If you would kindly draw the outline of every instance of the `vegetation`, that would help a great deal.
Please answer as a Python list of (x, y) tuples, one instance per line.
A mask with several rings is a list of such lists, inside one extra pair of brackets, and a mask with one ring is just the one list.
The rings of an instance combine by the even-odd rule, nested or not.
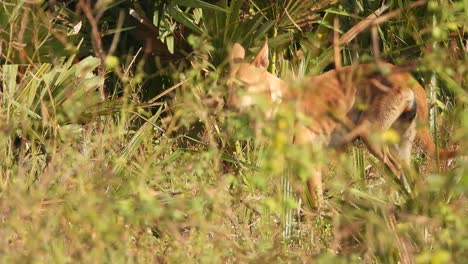
[[(468, 101), (468, 45), (467, 41), (468, 1), (442, 0), (418, 1), (347, 1), (329, 0), (309, 1), (223, 0), (217, 1), (185, 0), (113, 0), (48, 0), (0, 0), (0, 174), (0, 263), (177, 263), (181, 262), (222, 263), (316, 262), (323, 263), (468, 263), (468, 250), (466, 190), (468, 183), (468, 166), (463, 156), (468, 138), (468, 114), (464, 110)], [(417, 149), (413, 155), (414, 167), (403, 181), (392, 175), (357, 143), (340, 156), (328, 149), (316, 154), (308, 149), (291, 144), (291, 113), (283, 112), (258, 130), (249, 124), (263, 118), (262, 107), (241, 115), (223, 105), (228, 91), (225, 81), (229, 48), (235, 41), (251, 48), (248, 55), (252, 55), (267, 36), (272, 53), (270, 71), (287, 79), (323, 72), (332, 61), (333, 20), (338, 17), (340, 35), (344, 34), (376, 10), (382, 13), (378, 22), (360, 29), (342, 48), (343, 64), (373, 61), (377, 55), (398, 65), (411, 66), (412, 73), (426, 88), (432, 109), (431, 126), (437, 145), (458, 147), (461, 156), (449, 163), (435, 161)], [(333, 156), (338, 156), (325, 175), (326, 207), (319, 210), (312, 208), (304, 194), (305, 182), (314, 167)], [(378, 40), (379, 54), (372, 46), (372, 40)]]

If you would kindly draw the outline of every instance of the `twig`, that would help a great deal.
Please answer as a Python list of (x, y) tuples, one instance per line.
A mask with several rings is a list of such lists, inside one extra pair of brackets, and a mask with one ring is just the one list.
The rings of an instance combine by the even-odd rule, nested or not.
[(128, 66), (126, 71), (124, 72), (124, 76), (127, 76), (129, 71), (131, 67), (135, 62), (135, 61), (142, 49), (142, 47), (140, 47), (137, 52), (133, 57), (132, 60)]
[[(91, 4), (89, 0), (88, 1), (84, 0), (80, 0), (78, 5), (85, 15), (89, 22), (91, 26), (92, 32), (92, 45), (95, 52), (97, 56), (101, 61), (101, 63), (98, 69), (99, 75), (103, 77), (105, 76), (105, 71), (103, 61), (104, 63), (105, 55), (102, 46), (102, 41), (98, 26), (98, 20), (93, 16), (91, 8)], [(107, 96), (104, 89), (104, 83), (99, 88), (100, 93), (101, 97), (101, 100), (105, 100)]]
[[(337, 71), (340, 71), (342, 67), (341, 60), (341, 52), (339, 40), (339, 20), (337, 16), (335, 16), (334, 19), (333, 45), (334, 53), (334, 59), (335, 67)], [(341, 78), (341, 73), (340, 76)]]
[(113, 37), (112, 43), (109, 49), (108, 54), (109, 55), (113, 54), (115, 51), (120, 38), (121, 29), (123, 25), (124, 19), (124, 12), (121, 10), (119, 13), (119, 17), (117, 23), (117, 28), (116, 32)]
[(302, 32), (302, 30), (298, 24), (294, 21), (290, 15), (287, 10), (287, 8), (285, 8), (285, 13), (290, 20), (297, 29), (301, 32)]
[[(23, 65), (25, 62), (25, 61), (28, 57), (24, 49), (25, 46), (27, 46), (23, 43), (24, 39), (25, 32), (27, 27), (30, 9), (28, 8), (24, 8), (24, 13), (22, 17), (20, 31), (19, 29), (17, 40), (20, 45), (17, 46), (19, 46), (18, 48), (20, 61)], [(32, 63), (31, 60), (30, 63)]]
[(158, 95), (151, 99), (148, 103), (149, 104), (153, 103), (165, 95), (179, 87), (187, 81), (188, 80), (184, 80), (180, 82), (167, 89)]
[(398, 9), (388, 13), (378, 18), (373, 20), (372, 23), (374, 25), (378, 25), (397, 16), (403, 11), (409, 10), (409, 9), (421, 6), (426, 3), (427, 3), (427, 0), (423, 0), (415, 2), (414, 2), (409, 5), (408, 6), (401, 9)]
[(373, 24), (371, 28), (372, 45), (374, 54), (374, 59), (377, 64), (379, 67), (381, 66), (380, 53), (379, 45), (378, 30), (377, 26)]
[(346, 45), (354, 39), (358, 34), (366, 29), (385, 11), (389, 8), (389, 5), (384, 5), (378, 9), (372, 14), (368, 16), (368, 17), (357, 24), (344, 34), (342, 36), (339, 41), (340, 45)]
[(102, 58), (103, 56), (102, 41), (98, 26), (98, 22), (95, 18), (92, 13), (91, 6), (90, 2), (85, 0), (80, 0), (78, 4), (88, 20), (91, 26), (92, 30), (92, 43), (94, 51), (97, 53), (98, 57)]

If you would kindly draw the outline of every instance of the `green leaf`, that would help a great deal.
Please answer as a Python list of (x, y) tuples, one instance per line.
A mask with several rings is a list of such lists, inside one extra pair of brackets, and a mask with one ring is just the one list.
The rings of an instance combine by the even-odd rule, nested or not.
[(174, 54), (174, 36), (172, 35), (165, 37), (166, 45), (168, 49), (171, 54)]
[(2, 74), (3, 86), (6, 87), (5, 91), (7, 91), (7, 96), (13, 97), (16, 89), (16, 80), (18, 69), (18, 65), (4, 65), (2, 70), (3, 72)]
[(19, 109), (21, 110), (31, 117), (35, 119), (41, 120), (41, 116), (32, 111), (24, 105), (20, 103), (13, 99), (10, 99), (10, 102)]
[(186, 26), (195, 32), (199, 34), (202, 34), (203, 32), (198, 26), (193, 23), (193, 21), (186, 16), (185, 13), (181, 12), (174, 3), (172, 3), (168, 5), (168, 11), (170, 15), (171, 16), (177, 21), (182, 24)]
[(226, 12), (226, 13), (229, 11), (218, 6), (204, 2), (205, 1), (195, 0), (173, 0), (170, 5), (179, 5), (187, 7), (197, 8), (212, 9), (217, 11)]
[[(150, 137), (152, 132), (155, 121), (159, 119), (161, 112), (163, 108), (161, 106), (155, 115), (145, 121), (147, 122), (141, 126), (128, 143), (126, 147), (123, 151), (119, 159), (125, 161), (129, 160), (136, 152), (138, 148), (144, 140), (146, 138)], [(123, 163), (118, 163), (114, 169), (116, 172), (120, 172), (125, 164)]]
[(341, 15), (351, 17), (349, 16), (353, 16), (345, 10), (341, 9), (334, 8), (330, 8), (325, 12), (329, 13)]

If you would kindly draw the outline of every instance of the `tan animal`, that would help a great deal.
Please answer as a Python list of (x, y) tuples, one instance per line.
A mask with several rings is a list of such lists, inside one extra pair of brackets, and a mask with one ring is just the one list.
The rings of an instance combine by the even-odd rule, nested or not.
[[(365, 64), (344, 67), (339, 70), (333, 70), (317, 76), (308, 77), (302, 80), (302, 89), (289, 89), (288, 83), (268, 72), (268, 44), (266, 39), (252, 62), (245, 62), (245, 49), (237, 42), (232, 48), (230, 58), (230, 68), (228, 85), (230, 89), (229, 105), (242, 109), (254, 105), (257, 96), (264, 96), (271, 100), (272, 106), (267, 115), (274, 116), (275, 106), (291, 100), (296, 100), (302, 114), (310, 118), (311, 122), (297, 122), (294, 135), (294, 143), (301, 144), (312, 144), (324, 147), (329, 146), (340, 146), (360, 136), (371, 153), (381, 160), (396, 174), (400, 173), (400, 161), (409, 164), (412, 145), (416, 134), (416, 116), (420, 122), (427, 123), (428, 119), (428, 105), (424, 90), (407, 72), (399, 72), (396, 66), (389, 64), (383, 65), (391, 72), (383, 75), (375, 65)], [(322, 177), (320, 168), (316, 168), (313, 173), (313, 177), (306, 182), (316, 206), (320, 207), (322, 203)], [(392, 127), (399, 133), (401, 140), (398, 144), (390, 148), (373, 140), (369, 135), (385, 131)], [(427, 151), (433, 154), (435, 150), (435, 145), (429, 135), (427, 128), (423, 128), (419, 135)], [(445, 158), (453, 156), (454, 152), (442, 151), (438, 152)], [(364, 105), (364, 109), (357, 106)]]

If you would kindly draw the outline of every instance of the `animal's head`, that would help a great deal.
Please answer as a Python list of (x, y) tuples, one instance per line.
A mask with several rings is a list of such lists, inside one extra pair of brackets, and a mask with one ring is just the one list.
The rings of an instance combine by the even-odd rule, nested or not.
[(228, 103), (231, 106), (241, 109), (255, 104), (256, 97), (260, 96), (264, 96), (273, 102), (279, 100), (281, 97), (281, 90), (285, 89), (286, 83), (267, 71), (267, 68), (269, 64), (268, 53), (268, 43), (266, 39), (254, 58), (251, 62), (245, 62), (245, 50), (240, 44), (236, 43), (233, 45), (230, 56), (230, 67), (228, 84), (230, 93)]

